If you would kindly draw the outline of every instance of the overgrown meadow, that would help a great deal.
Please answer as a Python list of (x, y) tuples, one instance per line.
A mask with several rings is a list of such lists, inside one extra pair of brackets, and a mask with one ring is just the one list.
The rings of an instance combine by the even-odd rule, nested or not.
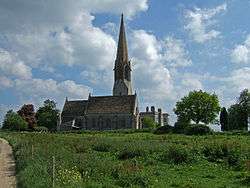
[(145, 133), (137, 132), (122, 131), (120, 132), (106, 132), (100, 133), (96, 132), (74, 133), (28, 133), (0, 132), (0, 137), (6, 138), (13, 147), (16, 161), (16, 166), (18, 183), (18, 187), (25, 188), (52, 187), (53, 183), (53, 157), (55, 158), (54, 183), (55, 187), (158, 187), (208, 188), (215, 187), (236, 187), (250, 187), (250, 137), (249, 133), (241, 134), (234, 133), (228, 134), (215, 134), (204, 136), (189, 136), (173, 134), (159, 135), (155, 135), (149, 132)]

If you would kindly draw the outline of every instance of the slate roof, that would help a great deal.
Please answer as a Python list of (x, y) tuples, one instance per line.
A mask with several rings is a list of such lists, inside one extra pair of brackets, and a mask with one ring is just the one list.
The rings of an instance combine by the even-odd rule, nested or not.
[(90, 97), (89, 100), (88, 104), (87, 111), (88, 114), (93, 113), (133, 113), (134, 111), (135, 106), (136, 102), (136, 95), (128, 95), (126, 96), (106, 96)]
[(89, 101), (85, 100), (78, 100), (74, 101), (66, 101), (64, 105), (64, 107), (62, 113), (63, 116), (78, 116), (83, 115), (87, 105), (87, 102)]

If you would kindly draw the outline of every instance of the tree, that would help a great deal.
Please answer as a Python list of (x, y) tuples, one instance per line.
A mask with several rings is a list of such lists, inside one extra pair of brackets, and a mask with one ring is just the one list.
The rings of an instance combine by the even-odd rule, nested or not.
[(33, 130), (36, 125), (36, 120), (34, 108), (33, 104), (25, 104), (25, 106), (24, 104), (18, 112), (17, 112), (28, 124), (29, 129), (32, 129)]
[(229, 114), (229, 126), (230, 130), (247, 130), (248, 126), (248, 118), (250, 114), (250, 93), (247, 88), (241, 92), (236, 104), (232, 105), (228, 110)]
[(28, 123), (19, 115), (15, 112), (14, 112), (11, 110), (7, 112), (5, 116), (2, 129), (17, 130), (27, 130), (28, 128)]
[(201, 90), (199, 91), (194, 91), (190, 92), (188, 96), (186, 96), (176, 103), (176, 107), (175, 107), (174, 111), (177, 116), (178, 120), (189, 122), (191, 120), (198, 124), (201, 122), (208, 124), (214, 121), (218, 114), (220, 110), (219, 102), (218, 99), (217, 95), (204, 92)]
[(238, 104), (233, 104), (228, 110), (229, 129), (232, 130), (246, 130), (247, 128), (247, 123), (246, 112), (242, 105)]
[(151, 118), (149, 117), (144, 117), (142, 120), (143, 128), (149, 128), (153, 129), (158, 127), (157, 123)]
[(227, 111), (225, 107), (223, 107), (220, 114), (220, 118), (221, 130), (224, 131), (228, 131), (229, 130), (228, 123), (228, 115)]
[(57, 120), (59, 111), (60, 110), (56, 109), (56, 103), (54, 101), (47, 99), (49, 100), (45, 100), (43, 106), (39, 108), (36, 114), (37, 122), (38, 126), (42, 126), (46, 127), (50, 130), (55, 130), (57, 125)]

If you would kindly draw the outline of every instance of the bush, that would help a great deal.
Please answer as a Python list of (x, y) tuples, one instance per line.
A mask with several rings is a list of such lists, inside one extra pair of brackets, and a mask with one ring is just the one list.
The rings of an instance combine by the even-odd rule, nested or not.
[(144, 117), (142, 120), (143, 129), (144, 128), (149, 128), (153, 129), (159, 126), (157, 124), (152, 118), (148, 117)]
[(131, 159), (136, 157), (143, 156), (144, 152), (144, 151), (138, 148), (126, 148), (124, 149), (118, 153), (118, 159), (123, 160)]
[(4, 121), (2, 129), (3, 127), (3, 129), (16, 130), (23, 131), (28, 129), (28, 124), (21, 116), (16, 113), (12, 111), (8, 111), (6, 115)]
[(231, 145), (227, 144), (211, 144), (213, 145), (208, 145), (204, 146), (203, 151), (202, 151), (207, 160), (211, 162), (224, 162), (228, 164), (230, 166), (234, 167), (238, 169), (242, 167), (241, 160), (240, 152), (236, 149), (237, 147), (238, 146), (232, 147)]
[(111, 145), (104, 143), (100, 143), (98, 144), (97, 144), (93, 146), (93, 150), (101, 152), (109, 152), (110, 150)]
[(194, 124), (189, 126), (185, 129), (185, 133), (188, 135), (205, 135), (211, 133), (212, 131), (208, 126), (200, 124)]
[(179, 121), (177, 121), (174, 126), (174, 130), (173, 128), (174, 133), (185, 133), (185, 129), (189, 126), (190, 126), (189, 122)]
[(172, 146), (169, 148), (167, 150), (161, 157), (161, 160), (164, 162), (178, 164), (188, 163), (192, 161), (192, 157), (191, 154), (192, 152), (185, 147), (180, 145), (175, 145), (177, 146)]
[(157, 128), (154, 132), (154, 134), (161, 134), (172, 133), (174, 129), (174, 127), (167, 125), (166, 126), (162, 126)]

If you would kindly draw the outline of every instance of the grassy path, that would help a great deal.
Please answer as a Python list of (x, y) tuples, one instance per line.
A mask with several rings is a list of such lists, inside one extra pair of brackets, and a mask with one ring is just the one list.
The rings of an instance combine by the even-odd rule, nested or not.
[(12, 188), (16, 187), (15, 166), (15, 164), (11, 146), (9, 144), (6, 140), (0, 138), (0, 188)]

